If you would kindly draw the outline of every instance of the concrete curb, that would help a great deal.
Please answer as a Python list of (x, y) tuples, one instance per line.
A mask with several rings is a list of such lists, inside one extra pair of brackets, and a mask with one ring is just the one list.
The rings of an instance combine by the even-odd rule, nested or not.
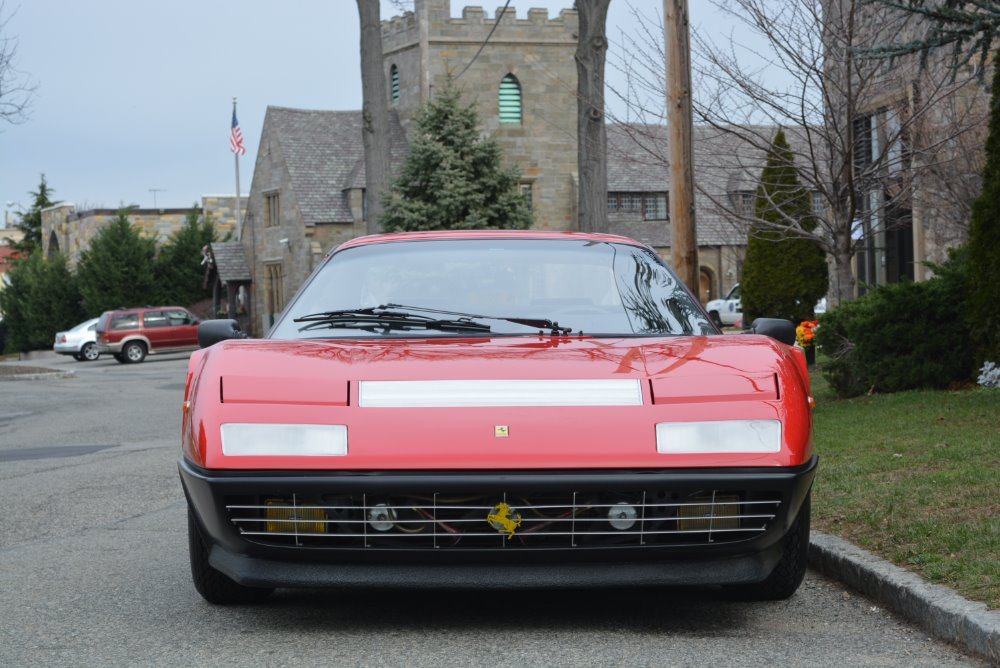
[(37, 380), (59, 379), (68, 378), (76, 378), (75, 372), (69, 371), (52, 371), (54, 372), (40, 373), (14, 374), (0, 376), (0, 382), (30, 381)]
[(918, 576), (876, 556), (840, 538), (812, 531), (809, 555), (809, 566), (855, 589), (916, 624), (938, 638), (955, 644), (996, 664), (1000, 664), (1000, 611), (989, 611), (985, 604), (969, 601), (947, 587), (927, 583)]

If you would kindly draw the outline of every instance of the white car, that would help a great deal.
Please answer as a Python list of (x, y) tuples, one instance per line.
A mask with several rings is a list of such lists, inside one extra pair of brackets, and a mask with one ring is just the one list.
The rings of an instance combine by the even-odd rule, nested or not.
[[(724, 298), (709, 301), (706, 306), (706, 310), (714, 323), (719, 327), (737, 325), (742, 319), (742, 308), (740, 296), (740, 285), (737, 283)], [(827, 299), (823, 296), (814, 307), (814, 312), (816, 316), (827, 313)]]
[(706, 308), (710, 317), (716, 326), (720, 327), (727, 326), (734, 326), (742, 320), (742, 307), (740, 297), (740, 285), (736, 284), (724, 298), (712, 300), (707, 303)]
[(78, 361), (93, 361), (98, 359), (101, 353), (96, 346), (96, 325), (99, 319), (93, 318), (77, 325), (67, 331), (56, 333), (53, 348), (54, 352), (65, 355), (71, 355)]

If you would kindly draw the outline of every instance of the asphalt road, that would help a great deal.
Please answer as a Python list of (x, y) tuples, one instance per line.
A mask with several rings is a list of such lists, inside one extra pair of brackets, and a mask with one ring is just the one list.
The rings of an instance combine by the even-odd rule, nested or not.
[(187, 356), (150, 357), (141, 365), (121, 365), (109, 358), (86, 364), (55, 357), (24, 363), (77, 372), (74, 378), (0, 382), (0, 666), (104, 666), (108, 665), (203, 666), (647, 666), (986, 666), (935, 640), (863, 598), (812, 572), (792, 600), (775, 603), (735, 603), (710, 590), (563, 591), (534, 593), (280, 591), (261, 606), (222, 608), (206, 604), (191, 587), (188, 569), (184, 501), (176, 471), (179, 424)]

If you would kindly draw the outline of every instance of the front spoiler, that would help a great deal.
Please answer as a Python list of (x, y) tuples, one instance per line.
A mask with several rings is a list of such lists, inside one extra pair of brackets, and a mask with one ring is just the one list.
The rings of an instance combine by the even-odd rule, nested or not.
[[(814, 480), (818, 461), (814, 455), (805, 465), (790, 468), (682, 469), (647, 471), (422, 472), (317, 472), (208, 471), (182, 459), (179, 464), (181, 480), (198, 527), (209, 550), (210, 566), (245, 586), (265, 587), (522, 588), (660, 585), (706, 585), (755, 583), (767, 578), (782, 556), (784, 537), (795, 520)], [(263, 545), (245, 540), (227, 518), (224, 497), (278, 487), (288, 491), (337, 488), (399, 489), (412, 487), (501, 489), (526, 484), (553, 488), (647, 486), (778, 489), (782, 494), (782, 505), (770, 529), (755, 538), (737, 543), (640, 548), (605, 548), (458, 552), (445, 550), (434, 552), (306, 549)]]

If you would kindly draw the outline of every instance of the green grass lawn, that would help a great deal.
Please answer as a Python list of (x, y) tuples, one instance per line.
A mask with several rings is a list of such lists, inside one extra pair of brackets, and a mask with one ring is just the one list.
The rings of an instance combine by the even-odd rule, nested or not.
[(988, 390), (976, 387), (957, 391), (916, 391), (838, 400), (815, 366), (812, 373), (813, 392), (816, 399), (814, 447), (821, 460), (813, 495), (813, 525), (817, 529), (838, 535), (934, 582), (954, 588), (967, 597), (1000, 609), (1000, 390)]

